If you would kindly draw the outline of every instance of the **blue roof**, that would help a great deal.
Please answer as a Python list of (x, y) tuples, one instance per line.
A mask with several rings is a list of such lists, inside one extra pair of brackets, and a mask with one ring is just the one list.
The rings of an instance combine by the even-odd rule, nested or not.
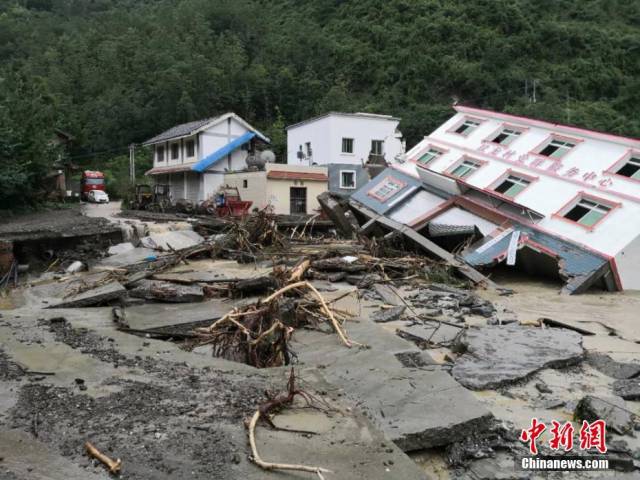
[(202, 173), (218, 161), (231, 153), (249, 141), (257, 135), (256, 132), (247, 132), (214, 152), (201, 160), (191, 167), (192, 170)]

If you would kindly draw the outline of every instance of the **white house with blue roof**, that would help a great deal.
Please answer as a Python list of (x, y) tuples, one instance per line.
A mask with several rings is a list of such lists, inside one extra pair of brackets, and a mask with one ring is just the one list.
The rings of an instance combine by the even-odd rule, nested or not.
[(255, 154), (257, 147), (271, 143), (269, 139), (235, 113), (230, 112), (219, 116), (177, 125), (144, 142), (144, 146), (152, 146), (154, 150), (154, 159), (153, 168), (145, 173), (153, 177), (156, 183), (170, 185), (172, 200), (186, 199), (195, 203), (211, 198), (225, 182), (224, 175), (229, 172), (247, 169), (247, 159)]

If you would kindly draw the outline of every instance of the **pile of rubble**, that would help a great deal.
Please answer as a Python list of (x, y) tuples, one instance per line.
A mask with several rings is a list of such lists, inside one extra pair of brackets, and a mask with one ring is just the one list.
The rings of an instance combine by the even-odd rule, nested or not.
[[(162, 232), (111, 246), (99, 260), (74, 271), (62, 264), (13, 292), (18, 306), (0, 318), (0, 393), (10, 400), (0, 409), (0, 436), (44, 450), (43, 460), (64, 456), (55, 468), (67, 475), (98, 479), (102, 466), (87, 461), (86, 453), (131, 478), (281, 478), (287, 474), (300, 478), (432, 478), (434, 464), (442, 466), (448, 478), (530, 478), (513, 469), (515, 459), (529, 452), (519, 433), (529, 425), (519, 421), (537, 409), (541, 418), (606, 419), (614, 468), (634, 476), (640, 451), (637, 441), (640, 363), (618, 363), (605, 354), (585, 350), (583, 339), (591, 333), (557, 320), (542, 319), (534, 324), (520, 324), (517, 313), (498, 306), (471, 284), (479, 283), (504, 295), (511, 293), (444, 259), (420, 255), (397, 237), (384, 240), (338, 240), (325, 235), (311, 236), (301, 228), (284, 231), (271, 216), (261, 213), (240, 222), (227, 222), (223, 230), (203, 236), (189, 229)], [(5, 455), (4, 467), (20, 478), (27, 478), (25, 456), (14, 448)], [(597, 389), (588, 386), (593, 370), (603, 374)], [(29, 468), (44, 468), (40, 459)], [(541, 445), (543, 453), (558, 454)]]

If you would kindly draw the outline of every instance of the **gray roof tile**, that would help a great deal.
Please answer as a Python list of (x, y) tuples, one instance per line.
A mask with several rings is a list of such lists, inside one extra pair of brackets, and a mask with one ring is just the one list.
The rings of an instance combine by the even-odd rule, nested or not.
[(144, 142), (146, 144), (151, 144), (186, 136), (206, 125), (216, 119), (218, 117), (210, 117), (210, 118), (189, 122), (175, 126)]

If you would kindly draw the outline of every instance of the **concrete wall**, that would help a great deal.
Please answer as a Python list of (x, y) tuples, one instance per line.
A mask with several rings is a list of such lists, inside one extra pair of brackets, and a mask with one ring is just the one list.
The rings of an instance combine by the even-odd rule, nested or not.
[[(371, 150), (371, 140), (380, 140), (384, 142), (384, 155), (389, 162), (402, 151), (402, 142), (394, 136), (399, 122), (388, 118), (362, 115), (332, 113), (318, 119), (296, 126), (289, 127), (287, 131), (287, 163), (297, 165), (310, 165), (309, 159), (300, 160), (296, 155), (301, 145), (306, 155), (306, 142), (311, 142), (313, 153), (312, 162), (321, 165), (336, 163), (361, 165), (368, 157)], [(353, 153), (342, 153), (342, 138), (352, 138), (354, 142)]]
[(615, 260), (621, 282), (624, 289), (631, 290), (640, 290), (640, 235), (627, 245), (615, 256)]
[[(362, 165), (342, 164), (328, 164), (328, 173), (329, 179), (328, 188), (330, 192), (346, 196), (349, 196), (364, 185), (370, 180), (367, 172)], [(341, 188), (341, 170), (351, 170), (355, 171), (355, 188), (351, 189)]]
[(267, 182), (267, 199), (274, 208), (274, 212), (278, 214), (290, 214), (290, 191), (291, 187), (303, 187), (307, 189), (307, 214), (316, 214), (320, 206), (316, 197), (327, 190), (327, 182), (303, 180), (277, 180), (269, 179)]
[[(640, 231), (640, 182), (609, 174), (605, 171), (632, 149), (640, 149), (640, 141), (628, 140), (617, 137), (599, 135), (594, 133), (485, 111), (459, 107), (458, 113), (413, 148), (407, 153), (408, 161), (395, 167), (414, 176), (418, 168), (414, 163), (427, 148), (435, 147), (445, 151), (443, 155), (429, 164), (428, 168), (439, 173), (447, 173), (465, 155), (481, 161), (484, 165), (463, 181), (485, 191), (491, 191), (496, 181), (510, 170), (534, 177), (533, 182), (512, 201), (540, 212), (545, 217), (536, 224), (544, 230), (608, 255), (614, 256), (638, 237)], [(618, 204), (603, 220), (591, 230), (556, 215), (581, 192)], [(577, 140), (577, 145), (558, 161), (554, 162), (535, 153), (553, 132)], [(505, 124), (523, 128), (523, 133), (506, 148), (489, 142)], [(481, 125), (466, 138), (450, 130), (467, 117), (481, 120)]]
[[(233, 187), (237, 187), (242, 200), (253, 202), (251, 210), (255, 208), (262, 209), (269, 205), (267, 198), (267, 180), (265, 171), (257, 171), (253, 172), (242, 172), (228, 173), (224, 175), (224, 184)], [(244, 186), (244, 181), (247, 181), (247, 187)]]

